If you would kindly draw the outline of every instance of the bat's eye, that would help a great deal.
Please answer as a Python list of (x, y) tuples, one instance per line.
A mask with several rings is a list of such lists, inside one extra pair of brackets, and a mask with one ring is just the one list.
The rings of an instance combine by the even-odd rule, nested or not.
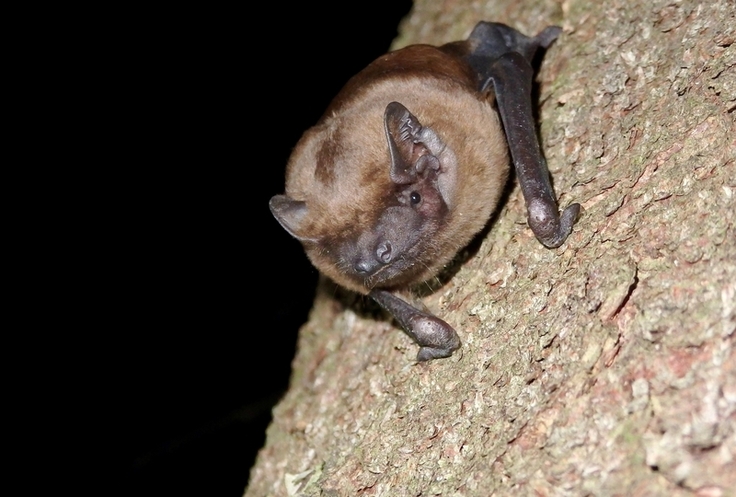
[(421, 195), (417, 192), (412, 192), (410, 195), (410, 201), (411, 205), (415, 206), (419, 204), (421, 201)]

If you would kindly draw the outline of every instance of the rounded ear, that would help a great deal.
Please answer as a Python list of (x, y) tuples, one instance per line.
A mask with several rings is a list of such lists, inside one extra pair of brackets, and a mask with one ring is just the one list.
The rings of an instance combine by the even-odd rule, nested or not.
[(308, 208), (305, 202), (294, 200), (286, 195), (275, 195), (269, 202), (269, 207), (273, 215), (285, 230), (295, 238), (301, 241), (315, 241), (310, 235), (306, 221), (308, 212)]

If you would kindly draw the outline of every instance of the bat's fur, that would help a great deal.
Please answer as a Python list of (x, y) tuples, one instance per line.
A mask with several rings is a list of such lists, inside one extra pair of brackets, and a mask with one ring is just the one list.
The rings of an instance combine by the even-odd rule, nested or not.
[[(303, 242), (308, 257), (317, 268), (340, 285), (364, 294), (376, 286), (393, 289), (421, 282), (435, 276), (473, 236), (484, 227), (496, 205), (508, 175), (509, 162), (505, 137), (491, 100), (476, 91), (477, 79), (464, 63), (435, 47), (416, 45), (383, 56), (353, 78), (336, 98), (318, 124), (306, 132), (297, 145), (287, 167), (286, 197), (305, 203), (306, 209), (297, 216), (280, 220), (291, 233)], [(376, 229), (381, 214), (391, 205), (396, 204), (395, 192), (397, 188), (390, 176), (391, 159), (384, 129), (384, 110), (393, 101), (401, 103), (416, 116), (423, 127), (432, 129), (442, 143), (437, 145), (440, 164), (437, 185), (447, 209), (431, 209), (418, 227), (395, 226), (392, 232), (411, 241), (411, 246), (401, 254), (402, 269), (385, 278), (365, 277), (352, 270), (351, 247), (363, 232)]]

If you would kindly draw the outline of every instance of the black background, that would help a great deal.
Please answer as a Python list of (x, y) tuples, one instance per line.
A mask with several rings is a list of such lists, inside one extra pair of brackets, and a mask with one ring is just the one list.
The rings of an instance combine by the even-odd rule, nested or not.
[(116, 291), (109, 322), (111, 345), (102, 353), (119, 358), (106, 365), (116, 372), (104, 387), (112, 398), (116, 422), (105, 430), (113, 435), (103, 443), (122, 459), (124, 490), (127, 495), (196, 495), (237, 497), (242, 494), (258, 449), (262, 446), (272, 407), (287, 387), (298, 328), (307, 318), (317, 278), (298, 244), (282, 230), (267, 210), (270, 196), (283, 192), (284, 167), (292, 148), (303, 131), (313, 124), (345, 81), (385, 51), (396, 34), (398, 23), (409, 11), (410, 1), (379, 1), (366, 4), (296, 2), (296, 7), (276, 3), (219, 11), (157, 12), (139, 24), (146, 35), (128, 62), (134, 73), (125, 80), (140, 102), (131, 104), (138, 114), (121, 153), (131, 164), (119, 170), (120, 181), (127, 189), (116, 221), (115, 258), (107, 262), (115, 269), (103, 276)]

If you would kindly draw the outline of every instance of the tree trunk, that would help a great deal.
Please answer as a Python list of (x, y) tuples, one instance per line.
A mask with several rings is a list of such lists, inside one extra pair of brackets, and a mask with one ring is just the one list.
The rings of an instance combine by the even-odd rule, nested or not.
[(416, 364), (416, 345), (364, 298), (352, 296), (323, 280), (309, 322), (302, 328), (290, 390), (274, 410), (274, 419), (251, 475), (247, 496), (285, 496), (692, 495), (736, 495), (736, 237), (734, 226), (736, 207), (736, 5), (733, 0), (621, 0), (613, 2), (522, 0), (418, 0), (395, 47), (418, 42), (438, 44), (466, 37), (480, 19), (504, 22), (531, 36), (552, 23), (564, 27), (564, 33), (548, 50), (537, 78), (541, 139), (562, 207), (579, 201), (585, 209), (568, 241), (560, 249), (544, 249), (526, 225), (524, 203), (515, 181), (487, 231), (458, 257), (454, 275), (422, 300), (426, 306), (456, 328), (464, 345), (451, 358)]

